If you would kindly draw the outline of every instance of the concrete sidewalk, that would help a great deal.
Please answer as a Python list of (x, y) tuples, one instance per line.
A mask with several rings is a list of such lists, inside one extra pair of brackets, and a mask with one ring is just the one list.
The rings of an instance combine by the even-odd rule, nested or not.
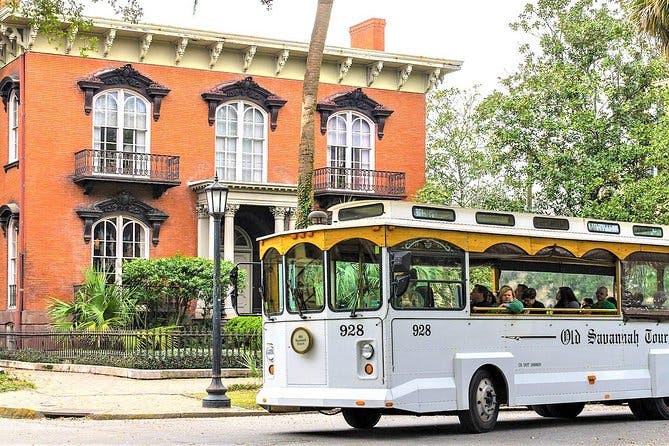
[[(206, 389), (211, 382), (210, 371), (171, 371), (167, 373), (171, 378), (156, 379), (160, 371), (145, 371), (89, 366), (69, 367), (70, 371), (53, 371), (53, 365), (3, 361), (0, 366), (7, 373), (35, 384), (34, 389), (0, 393), (0, 417), (29, 418), (56, 417), (86, 417), (98, 419), (176, 418), (246, 416), (267, 415), (263, 410), (251, 410), (235, 407), (223, 409), (203, 408), (201, 399), (206, 393)], [(258, 378), (230, 377), (224, 375), (230, 371), (224, 370), (223, 384), (227, 387), (234, 383), (260, 382)], [(123, 377), (134, 374), (135, 378)], [(175, 376), (197, 376), (201, 377), (177, 377)]]

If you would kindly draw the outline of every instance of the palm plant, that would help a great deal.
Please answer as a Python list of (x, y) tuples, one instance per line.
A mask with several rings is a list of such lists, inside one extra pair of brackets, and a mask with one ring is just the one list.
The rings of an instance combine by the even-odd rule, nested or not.
[(631, 21), (637, 26), (639, 30), (649, 35), (657, 40), (660, 49), (667, 59), (669, 59), (669, 0), (626, 0), (625, 5), (628, 11)]
[(83, 284), (76, 294), (73, 302), (67, 302), (54, 298), (49, 306), (48, 313), (54, 327), (66, 330), (99, 330), (104, 331), (114, 328), (124, 328), (130, 326), (136, 314), (136, 299), (132, 291), (107, 282), (107, 278), (104, 272), (91, 269), (85, 272)]

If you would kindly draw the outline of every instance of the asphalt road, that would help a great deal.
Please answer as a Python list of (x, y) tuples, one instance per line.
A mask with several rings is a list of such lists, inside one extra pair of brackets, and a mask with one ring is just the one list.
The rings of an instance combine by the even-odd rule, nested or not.
[(522, 410), (502, 411), (496, 430), (486, 434), (472, 435), (463, 433), (455, 417), (430, 417), (390, 416), (382, 418), (377, 428), (367, 431), (350, 429), (340, 415), (302, 414), (255, 417), (110, 421), (97, 421), (82, 419), (60, 419), (28, 420), (0, 419), (0, 444), (79, 445), (299, 445), (383, 445), (389, 444), (434, 445), (452, 444), (463, 445), (589, 445), (669, 445), (668, 421), (636, 421), (626, 407), (591, 405), (575, 420), (562, 420), (542, 418), (533, 412)]

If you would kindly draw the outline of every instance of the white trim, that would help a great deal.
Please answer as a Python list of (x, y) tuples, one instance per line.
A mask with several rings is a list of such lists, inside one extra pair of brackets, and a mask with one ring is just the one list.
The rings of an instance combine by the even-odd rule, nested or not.
[[(241, 100), (233, 100), (221, 104), (216, 108), (214, 128), (214, 150), (215, 172), (224, 166), (216, 166), (216, 139), (229, 137), (218, 134), (219, 112), (222, 108), (227, 107), (234, 108), (237, 114), (237, 133), (234, 137), (236, 141), (235, 150), (235, 179), (226, 179), (224, 174), (219, 176), (220, 181), (235, 181), (257, 183), (267, 183), (268, 167), (268, 114), (263, 109), (253, 102)], [(251, 109), (260, 113), (263, 119), (262, 148), (262, 169), (260, 181), (247, 181), (242, 178), (244, 173), (242, 169), (243, 162), (242, 157), (244, 134), (244, 113)], [(245, 106), (249, 106), (249, 110), (244, 110)], [(221, 149), (225, 154), (225, 146)], [(253, 177), (253, 169), (251, 173)]]
[[(143, 151), (137, 151), (134, 142), (132, 153), (141, 153), (149, 155), (151, 152), (151, 117), (152, 111), (151, 104), (142, 96), (128, 89), (119, 88), (104, 90), (93, 97), (92, 142), (92, 148), (95, 150), (102, 150), (102, 135), (100, 135), (99, 147), (96, 148), (96, 130), (107, 125), (97, 125), (95, 119), (98, 106), (98, 100), (107, 95), (113, 95), (113, 98), (116, 102), (116, 134), (115, 151), (119, 154), (124, 152), (123, 134), (125, 130), (131, 128), (126, 128), (125, 117), (125, 107), (128, 101), (132, 99), (136, 99), (144, 105), (145, 109), (144, 138)], [(145, 168), (138, 171), (143, 171), (150, 175), (150, 165)], [(122, 163), (119, 164), (116, 169), (122, 168)], [(116, 161), (118, 165), (121, 160), (119, 157)], [(124, 174), (123, 169), (117, 173)], [(143, 131), (136, 128), (130, 130)], [(149, 159), (141, 162), (145, 162), (150, 163)], [(134, 168), (133, 173), (137, 171)], [(111, 172), (105, 172), (107, 175)]]
[(18, 160), (19, 134), (19, 98), (16, 90), (11, 92), (8, 103), (8, 162), (10, 163)]
[[(140, 258), (145, 259), (149, 259), (149, 240), (150, 236), (149, 229), (144, 223), (130, 216), (122, 214), (118, 214), (104, 217), (96, 221), (93, 225), (92, 229), (93, 239), (91, 243), (91, 265), (94, 266), (96, 258), (103, 259), (105, 263), (113, 259), (104, 253), (100, 256), (95, 256), (96, 243), (95, 232), (99, 224), (109, 221), (113, 224), (116, 232), (114, 241), (115, 245), (115, 255), (113, 258), (114, 264), (115, 280), (116, 284), (121, 282), (123, 260)], [(124, 244), (123, 231), (128, 224), (137, 224), (142, 228), (141, 253), (141, 257), (129, 256), (124, 256), (123, 250)], [(105, 244), (108, 241), (104, 240)]]
[[(7, 232), (7, 309), (16, 308), (16, 302), (14, 302), (12, 306), (10, 298), (11, 293), (10, 288), (12, 285), (16, 287), (17, 283), (18, 261), (18, 225), (16, 220), (12, 218), (8, 223)], [(18, 295), (18, 290), (15, 291)]]

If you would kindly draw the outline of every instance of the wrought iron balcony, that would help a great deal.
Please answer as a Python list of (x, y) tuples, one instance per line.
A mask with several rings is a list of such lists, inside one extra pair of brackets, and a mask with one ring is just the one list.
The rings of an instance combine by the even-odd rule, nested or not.
[(152, 187), (154, 197), (159, 197), (166, 189), (179, 185), (179, 164), (180, 160), (178, 156), (128, 152), (85, 149), (75, 153), (75, 169), (73, 181), (83, 186), (86, 194), (90, 193), (94, 183), (98, 182), (115, 183), (126, 183), (145, 184)]
[(402, 199), (406, 197), (405, 172), (398, 172), (332, 167), (314, 169), (314, 196), (322, 198), (326, 196), (335, 197), (373, 198), (396, 199)]

